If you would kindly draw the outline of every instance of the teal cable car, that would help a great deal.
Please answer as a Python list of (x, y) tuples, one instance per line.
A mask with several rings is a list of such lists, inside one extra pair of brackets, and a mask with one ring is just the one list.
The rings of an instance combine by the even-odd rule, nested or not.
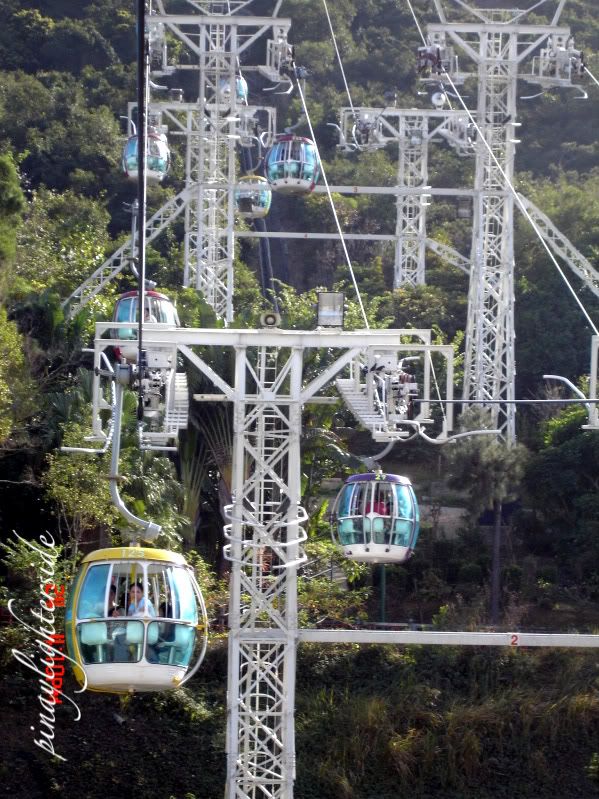
[[(121, 295), (116, 302), (113, 314), (113, 321), (121, 323), (130, 322), (133, 327), (113, 328), (110, 336), (119, 341), (114, 345), (115, 356), (119, 362), (123, 358), (130, 363), (136, 363), (138, 355), (137, 342), (137, 325), (139, 320), (138, 309), (139, 296), (137, 290), (132, 290)], [(145, 292), (144, 297), (144, 322), (162, 325), (166, 330), (181, 326), (173, 303), (167, 296), (152, 289)]]
[[(169, 170), (170, 162), (170, 150), (166, 136), (155, 129), (149, 129), (146, 141), (146, 178), (149, 183), (159, 183), (165, 178)], [(131, 180), (138, 180), (139, 154), (138, 135), (133, 135), (127, 140), (123, 154), (122, 164), (125, 175)]]
[(359, 562), (380, 563), (403, 563), (411, 556), (415, 548), (419, 532), (419, 510), (416, 497), (409, 478), (398, 475), (377, 473), (368, 473), (350, 476), (345, 482), (334, 503), (331, 515), (332, 536), (342, 547), (346, 557)]
[(312, 192), (320, 176), (320, 167), (317, 149), (315, 145), (310, 139), (289, 134), (277, 135), (275, 140), (265, 156), (265, 175), (272, 188), (280, 193), (295, 194)]
[(268, 182), (264, 177), (251, 175), (247, 175), (239, 179), (238, 187), (235, 192), (235, 200), (237, 213), (241, 218), (250, 219), (255, 219), (264, 218), (268, 213), (270, 209), (272, 198), (272, 192)]

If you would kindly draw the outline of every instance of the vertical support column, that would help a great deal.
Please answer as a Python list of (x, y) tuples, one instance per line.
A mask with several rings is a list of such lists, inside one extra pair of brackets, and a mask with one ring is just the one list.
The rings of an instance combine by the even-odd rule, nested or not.
[[(425, 283), (425, 257), (427, 196), (422, 194), (399, 195), (397, 201), (396, 243), (395, 256), (394, 289), (404, 285), (420, 285)], [(398, 187), (423, 187), (427, 185), (428, 175), (428, 120), (425, 115), (402, 113), (399, 119), (399, 138)]]
[[(599, 342), (599, 336), (593, 336), (591, 342), (591, 353), (590, 376), (589, 397), (593, 398), (597, 397), (597, 384), (599, 357), (598, 358)], [(599, 427), (599, 416), (596, 402), (589, 404), (589, 417), (588, 424), (593, 428)]]
[(295, 767), (294, 715), (297, 620), (297, 566), (301, 559), (301, 543), (305, 536), (300, 524), (306, 516), (300, 507), (300, 461), (302, 348), (293, 349), (287, 360), (280, 364), (278, 350), (267, 347), (258, 347), (249, 351), (244, 348), (237, 351), (236, 372), (235, 429), (232, 520), (226, 531), (230, 542), (226, 552), (232, 563), (229, 662), (227, 799), (292, 799)]
[(240, 654), (241, 574), (243, 527), (243, 488), (245, 477), (244, 423), (246, 411), (245, 401), (246, 389), (246, 348), (235, 348), (235, 398), (233, 416), (234, 429), (232, 463), (232, 488), (233, 502), (231, 512), (230, 538), (230, 558), (232, 562), (230, 581), (228, 659), (227, 716), (226, 746), (227, 766), (226, 799), (232, 799), (236, 796), (237, 772), (239, 758), (239, 734)]
[(516, 117), (517, 33), (484, 30), (480, 32), (478, 108), (477, 123), (493, 155), (481, 139), (477, 142), (475, 187), (479, 201), (475, 204), (466, 342), (464, 399), (505, 400), (506, 404), (491, 406), (496, 425), (507, 441), (515, 440), (515, 406), (508, 402), (514, 398), (515, 368), (513, 215), (514, 201), (506, 179), (512, 181), (514, 170), (513, 124)]
[[(228, 322), (233, 321), (234, 188), (236, 181), (236, 109), (238, 102), (236, 90), (236, 67), (238, 59), (237, 26), (231, 23), (231, 17), (223, 14), (223, 23), (198, 24), (200, 47), (198, 106), (188, 134), (186, 161), (186, 184), (194, 189), (186, 211), (184, 285), (192, 285), (201, 292), (218, 317)], [(222, 3), (212, 3), (210, 12), (222, 14)]]

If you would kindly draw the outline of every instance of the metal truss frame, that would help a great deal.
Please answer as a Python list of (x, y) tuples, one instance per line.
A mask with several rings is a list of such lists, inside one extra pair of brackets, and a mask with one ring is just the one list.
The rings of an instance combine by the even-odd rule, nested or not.
[[(462, 155), (471, 155), (475, 151), (467, 135), (468, 126), (466, 116), (463, 111), (431, 109), (409, 109), (362, 107), (343, 107), (340, 113), (340, 148), (349, 150), (356, 149), (363, 150), (378, 149), (395, 140), (399, 146), (397, 186), (391, 192), (397, 195), (395, 235), (389, 239), (395, 241), (394, 272), (394, 289), (404, 285), (420, 285), (425, 283), (426, 211), (431, 195), (441, 193), (428, 187), (428, 144), (434, 140), (444, 140)], [(370, 193), (366, 187), (356, 187), (355, 193)], [(372, 193), (382, 193), (384, 189), (373, 187)], [(361, 139), (357, 139), (360, 123), (362, 127)], [(450, 194), (459, 195), (461, 190), (454, 190)], [(341, 187), (330, 187), (334, 191)]]
[[(402, 357), (411, 349), (426, 349), (430, 331), (366, 330), (347, 332), (336, 330), (297, 331), (268, 328), (261, 330), (172, 329), (163, 331), (149, 326), (145, 334), (147, 347), (152, 351), (179, 352), (212, 381), (219, 394), (195, 398), (210, 401), (221, 399), (232, 403), (234, 430), (232, 501), (225, 533), (228, 541), (226, 553), (231, 563), (227, 743), (227, 799), (292, 799), (295, 773), (295, 740), (294, 717), (297, 646), (301, 642), (511, 646), (547, 646), (598, 647), (599, 635), (539, 635), (516, 632), (500, 633), (298, 629), (297, 569), (304, 559), (302, 545), (306, 537), (302, 526), (307, 517), (300, 504), (301, 490), (300, 455), (303, 404), (318, 400), (333, 382), (360, 357), (367, 366), (381, 358)], [(230, 347), (235, 353), (233, 377), (228, 381), (217, 374), (207, 361), (206, 347)], [(111, 323), (96, 324), (95, 363), (101, 363)], [(315, 370), (313, 358), (304, 358), (316, 348), (326, 355)], [(400, 343), (409, 332), (416, 343)]]
[[(441, 1), (434, 1), (442, 23), (427, 26), (430, 36), (445, 36), (477, 65), (478, 95), (476, 122), (481, 134), (476, 143), (475, 201), (466, 337), (464, 400), (504, 400), (502, 404), (493, 405), (494, 424), (509, 443), (515, 440), (515, 407), (513, 403), (515, 387), (514, 265), (513, 225), (514, 221), (514, 197), (509, 189), (514, 173), (517, 104), (516, 87), (519, 76), (533, 82), (537, 80), (533, 73), (519, 74), (520, 66), (537, 49), (552, 36), (568, 37), (569, 29), (556, 27), (563, 3), (549, 25), (533, 25), (519, 22), (526, 12), (503, 10), (499, 12), (476, 9), (464, 0), (455, 0), (461, 9), (469, 11), (479, 20), (475, 23), (448, 22)], [(463, 81), (468, 75), (459, 71), (454, 78)], [(565, 85), (561, 76), (555, 80), (556, 85)]]
[[(291, 20), (276, 18), (278, 3), (272, 17), (251, 16), (246, 14), (250, 1), (226, 3), (188, 1), (196, 13), (190, 14), (167, 14), (168, 1), (157, 3), (159, 13), (152, 15), (152, 24), (165, 27), (180, 40), (194, 59), (194, 64), (168, 64), (165, 49), (162, 67), (157, 74), (169, 74), (176, 70), (196, 70), (199, 75), (197, 103), (192, 105), (152, 104), (163, 109), (186, 139), (185, 169), (186, 189), (183, 285), (194, 287), (201, 292), (218, 317), (229, 323), (233, 320), (234, 198), (236, 179), (236, 146), (239, 141), (248, 146), (252, 115), (244, 98), (238, 96), (236, 81), (239, 69), (240, 56), (259, 38), (269, 31), (279, 39), (286, 39)], [(275, 132), (274, 109), (257, 109), (251, 111), (266, 110), (268, 118), (266, 133), (270, 136)], [(185, 129), (180, 131), (180, 112), (185, 109)]]
[[(71, 319), (91, 301), (102, 289), (109, 282), (121, 273), (125, 267), (129, 265), (135, 256), (134, 243), (130, 238), (114, 253), (62, 303), (67, 318)], [(152, 241), (169, 225), (174, 221), (185, 208), (188, 200), (188, 191), (185, 189), (166, 202), (146, 223), (146, 241)]]
[[(430, 345), (430, 330), (365, 330), (346, 332), (331, 328), (312, 331), (279, 330), (189, 329), (157, 330), (150, 325), (144, 333), (147, 351), (169, 353), (179, 352), (212, 381), (221, 398), (233, 404), (234, 435), (232, 501), (225, 533), (228, 540), (226, 555), (231, 560), (227, 746), (227, 799), (292, 799), (295, 768), (294, 715), (295, 670), (298, 635), (297, 596), (297, 568), (304, 560), (302, 544), (306, 537), (301, 524), (308, 518), (300, 505), (301, 490), (300, 451), (303, 405), (317, 400), (344, 370), (355, 369), (358, 360), (367, 367), (418, 353), (428, 358), (437, 351), (447, 358), (447, 386), (452, 384), (452, 348)], [(200, 348), (231, 347), (235, 354), (234, 374), (230, 382), (215, 373)], [(93, 362), (100, 366), (113, 323), (97, 323)], [(98, 368), (94, 388), (94, 433), (102, 426), (101, 382)], [(324, 354), (317, 371), (305, 357), (316, 348)], [(374, 398), (374, 380), (366, 378)], [(426, 392), (430, 391), (431, 378), (425, 381)], [(425, 395), (422, 413), (428, 413)]]
[[(239, 140), (247, 141), (248, 114), (243, 99), (237, 96), (236, 82), (241, 54), (266, 32), (273, 30), (273, 34), (285, 38), (290, 25), (290, 20), (245, 15), (250, 3), (246, 1), (233, 3), (211, 2), (189, 2), (199, 14), (165, 14), (165, 3), (160, 4), (163, 13), (152, 17), (158, 24), (163, 23), (197, 58), (197, 64), (164, 65), (165, 69), (199, 69), (198, 101), (192, 113), (187, 116), (185, 169), (188, 200), (185, 210), (184, 286), (192, 285), (201, 292), (218, 317), (229, 323), (233, 320), (234, 215), (235, 211), (234, 189), (236, 182), (236, 145)], [(268, 132), (274, 131), (274, 110), (268, 109)]]

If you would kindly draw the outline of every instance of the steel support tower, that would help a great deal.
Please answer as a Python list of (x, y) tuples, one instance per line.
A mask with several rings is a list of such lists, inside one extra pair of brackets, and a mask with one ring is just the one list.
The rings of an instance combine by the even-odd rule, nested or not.
[[(479, 133), (476, 143), (475, 201), (474, 205), (465, 361), (464, 400), (504, 400), (505, 404), (491, 406), (496, 426), (509, 443), (515, 439), (515, 406), (509, 403), (515, 396), (514, 253), (514, 194), (510, 187), (514, 173), (517, 115), (517, 82), (519, 77), (534, 81), (533, 74), (519, 74), (520, 64), (549, 39), (567, 41), (570, 29), (556, 27), (565, 1), (559, 1), (549, 25), (526, 24), (526, 11), (479, 9), (461, 0), (454, 0), (453, 5), (471, 16), (469, 22), (449, 22), (441, 0), (434, 0), (441, 23), (427, 26), (431, 40), (447, 39), (477, 65), (478, 94), (475, 118)], [(465, 79), (468, 75), (457, 73), (456, 78)]]
[(236, 147), (239, 142), (247, 144), (247, 125), (254, 116), (248, 113), (247, 100), (240, 73), (240, 57), (257, 39), (270, 29), (274, 29), (273, 39), (285, 40), (291, 22), (275, 19), (281, 2), (276, 3), (272, 17), (251, 17), (248, 12), (253, 0), (231, 0), (227, 2), (203, 2), (199, 0), (187, 0), (194, 14), (168, 14), (169, 0), (156, 0), (157, 13), (150, 17), (150, 25), (162, 26), (182, 41), (195, 60), (194, 64), (169, 64), (165, 45), (162, 68), (156, 74), (169, 74), (176, 70), (192, 69), (198, 72), (197, 101), (192, 114), (187, 116), (185, 167), (186, 202), (185, 206), (184, 285), (194, 287), (201, 292), (218, 317), (229, 323), (233, 318), (233, 280), (236, 165)]
[(405, 285), (420, 285), (425, 283), (426, 204), (427, 196), (424, 191), (428, 181), (428, 119), (417, 112), (402, 114), (399, 119), (399, 142), (398, 187), (418, 187), (423, 191), (419, 194), (403, 194), (398, 196), (397, 203), (396, 244), (393, 288)]
[[(189, 329), (160, 330), (147, 328), (144, 341), (149, 349), (175, 349), (211, 381), (217, 393), (193, 397), (197, 401), (224, 401), (232, 404), (234, 421), (232, 504), (228, 509), (226, 554), (231, 562), (229, 652), (227, 706), (227, 776), (226, 799), (292, 799), (295, 774), (295, 687), (297, 646), (300, 641), (321, 643), (334, 642), (454, 645), (599, 647), (599, 635), (540, 635), (521, 633), (498, 633), (299, 629), (298, 625), (297, 570), (303, 559), (305, 513), (300, 504), (301, 492), (300, 449), (303, 405), (330, 400), (328, 386), (384, 358), (414, 356), (443, 358), (448, 369), (446, 393), (451, 398), (453, 355), (452, 347), (422, 342), (424, 331), (396, 330), (362, 330), (347, 332), (335, 329), (310, 331), (279, 330)], [(202, 355), (201, 347), (233, 349), (235, 356), (234, 374), (230, 382), (220, 377)], [(105, 322), (96, 324), (94, 393), (98, 390), (104, 353), (111, 343), (105, 334), (118, 323)], [(316, 366), (313, 356), (315, 349), (323, 353)], [(412, 336), (413, 343), (398, 343)], [(98, 406), (93, 415), (101, 421)]]
[[(225, 553), (231, 563), (229, 633), (227, 752), (227, 799), (292, 799), (295, 770), (294, 716), (296, 659), (298, 635), (297, 568), (305, 559), (301, 548), (306, 536), (301, 524), (308, 518), (300, 505), (302, 408), (306, 403), (331, 401), (321, 393), (329, 386), (352, 379), (357, 391), (368, 368), (371, 376), (360, 398), (365, 425), (371, 424), (381, 432), (385, 425), (391, 441), (414, 430), (393, 421), (397, 412), (394, 403), (382, 401), (372, 378), (372, 365), (401, 361), (406, 356), (417, 356), (425, 363), (437, 357), (437, 367), (446, 373), (444, 396), (451, 400), (453, 383), (453, 347), (430, 344), (430, 330), (363, 330), (348, 332), (337, 329), (297, 331), (274, 328), (259, 330), (180, 329), (160, 330), (147, 328), (143, 338), (149, 352), (176, 350), (212, 382), (219, 394), (194, 396), (195, 401), (227, 401), (233, 406), (234, 440), (231, 506), (226, 509), (230, 519), (225, 531), (227, 542)], [(106, 322), (96, 325), (93, 418), (96, 432), (102, 427), (103, 362), (111, 341), (106, 334), (123, 323)], [(228, 383), (202, 358), (200, 347), (232, 348), (235, 354), (234, 378)], [(424, 380), (423, 406), (428, 407), (431, 379)], [(439, 437), (444, 441), (451, 429), (450, 411)], [(317, 349), (323, 354), (316, 367), (310, 355)]]

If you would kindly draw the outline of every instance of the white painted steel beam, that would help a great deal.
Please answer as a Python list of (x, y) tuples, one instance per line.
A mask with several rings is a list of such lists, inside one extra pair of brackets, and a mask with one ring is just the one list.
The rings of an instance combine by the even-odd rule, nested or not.
[(524, 208), (530, 216), (533, 222), (537, 227), (543, 239), (555, 255), (563, 260), (578, 277), (583, 281), (585, 285), (595, 296), (599, 296), (599, 273), (588, 260), (551, 221), (545, 214), (528, 199), (520, 194), (519, 198)]
[(586, 648), (599, 648), (599, 635), (587, 634), (535, 633), (517, 632), (420, 631), (352, 630), (316, 629), (300, 629), (298, 633), (298, 642), (303, 643), (331, 643), (336, 644), (347, 643), (362, 644), (460, 646), (543, 647)]
[[(287, 330), (276, 328), (250, 329), (180, 328), (166, 330), (158, 330), (156, 325), (152, 330), (148, 327), (144, 332), (144, 340), (148, 346), (186, 346), (257, 347), (298, 347), (306, 349), (316, 349), (325, 348), (338, 349), (355, 348), (359, 349), (380, 348), (388, 350), (425, 352), (432, 347), (440, 347), (448, 351), (452, 349), (450, 345), (432, 345), (423, 343), (430, 333), (429, 329), (367, 329), (347, 331), (334, 328), (309, 331)], [(101, 322), (96, 324), (95, 347), (101, 349), (110, 346), (109, 330), (130, 327), (130, 323)], [(402, 343), (404, 336), (413, 340), (409, 343)]]

